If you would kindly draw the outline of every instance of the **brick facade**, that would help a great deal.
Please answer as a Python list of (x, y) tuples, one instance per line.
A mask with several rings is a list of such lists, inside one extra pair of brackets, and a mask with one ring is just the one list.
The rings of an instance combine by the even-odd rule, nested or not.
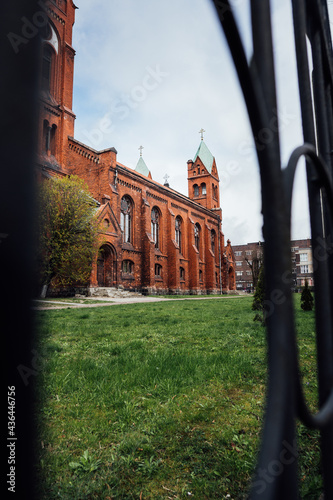
[(115, 147), (98, 151), (74, 139), (74, 124), (75, 116), (72, 110), (73, 77), (75, 52), (71, 46), (75, 7), (72, 0), (46, 1), (49, 25), (45, 32), (41, 73), (40, 144), (38, 163), (40, 177), (74, 174), (85, 180), (92, 196), (98, 204), (98, 214), (102, 227), (100, 238), (100, 250), (93, 263), (90, 287), (99, 287), (121, 286), (129, 290), (141, 290), (153, 293), (185, 293), (200, 294), (234, 290), (236, 285), (234, 257), (230, 242), (225, 243), (221, 226), (222, 216), (219, 200), (219, 178), (215, 160), (202, 139), (194, 159), (184, 163), (184, 174), (188, 174), (189, 197), (185, 196), (169, 187), (154, 181), (141, 156), (135, 171), (119, 163)]
[[(298, 290), (305, 285), (305, 280), (308, 281), (309, 286), (313, 286), (313, 264), (311, 243), (311, 239), (304, 239), (300, 240), (291, 240), (291, 247), (292, 277), (294, 289)], [(235, 257), (235, 263), (236, 285), (237, 290), (242, 290), (253, 291), (253, 278), (250, 266), (247, 262), (247, 260), (252, 260), (257, 257), (262, 258), (263, 247), (261, 242), (253, 242), (242, 245), (233, 246)]]
[(243, 245), (239, 245), (233, 246), (235, 257), (235, 267), (236, 289), (239, 290), (253, 291), (253, 274), (250, 266), (256, 258), (261, 262), (263, 251), (262, 242), (253, 242)]
[(310, 239), (304, 239), (302, 240), (295, 240), (291, 241), (292, 272), (292, 276), (294, 283), (295, 288), (298, 289), (305, 285), (305, 280), (307, 280), (310, 287), (314, 286), (313, 275), (313, 267), (312, 248)]

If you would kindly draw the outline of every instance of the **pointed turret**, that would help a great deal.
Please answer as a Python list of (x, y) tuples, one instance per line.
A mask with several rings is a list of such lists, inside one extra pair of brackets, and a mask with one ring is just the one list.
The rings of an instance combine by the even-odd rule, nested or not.
[(208, 148), (203, 140), (201, 140), (199, 147), (195, 155), (193, 162), (195, 163), (198, 157), (201, 161), (209, 173), (211, 174), (214, 161), (214, 158), (212, 154)]
[(138, 161), (136, 166), (135, 171), (151, 179), (152, 179), (151, 173), (142, 157), (142, 152), (143, 146), (141, 146), (139, 147), (140, 153), (140, 157)]
[(216, 209), (220, 208), (219, 191), (219, 177), (214, 156), (212, 154), (203, 140), (203, 134), (204, 130), (200, 130), (201, 136), (201, 141), (193, 160), (188, 161), (188, 197), (209, 209)]

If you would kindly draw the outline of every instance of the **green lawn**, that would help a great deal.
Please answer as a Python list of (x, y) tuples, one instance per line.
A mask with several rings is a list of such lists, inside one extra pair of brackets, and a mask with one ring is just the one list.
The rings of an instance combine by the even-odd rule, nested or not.
[[(41, 311), (37, 313), (39, 322), (38, 347), (42, 362), (38, 377), (39, 408), (38, 413), (38, 453), (41, 499), (174, 499), (188, 498), (203, 499), (246, 498), (256, 460), (265, 402), (266, 362), (265, 330), (252, 320), (251, 297), (237, 299), (180, 301), (126, 305), (76, 310)], [(299, 425), (302, 498), (319, 498), (320, 490), (317, 433)], [(314, 405), (316, 396), (314, 329), (313, 313), (302, 312), (298, 304), (297, 322), (304, 380), (308, 400)]]

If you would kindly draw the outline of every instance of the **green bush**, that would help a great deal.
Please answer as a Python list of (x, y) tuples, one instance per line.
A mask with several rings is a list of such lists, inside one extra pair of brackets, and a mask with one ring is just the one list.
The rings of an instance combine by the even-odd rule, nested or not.
[(305, 311), (310, 311), (313, 309), (314, 301), (313, 297), (308, 285), (308, 281), (306, 280), (305, 279), (305, 284), (301, 297), (301, 308)]

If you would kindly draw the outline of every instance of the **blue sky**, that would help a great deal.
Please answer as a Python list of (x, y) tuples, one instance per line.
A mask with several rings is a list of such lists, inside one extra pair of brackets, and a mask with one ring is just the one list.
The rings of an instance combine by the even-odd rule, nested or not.
[[(245, 106), (228, 48), (210, 0), (171, 0), (164, 2), (153, 0), (76, 0), (77, 10), (72, 44), (76, 50), (73, 109), (76, 114), (75, 138), (97, 149), (114, 146), (118, 152), (118, 161), (134, 169), (139, 157), (139, 145), (144, 146), (143, 157), (155, 180), (163, 184), (163, 176), (168, 173), (170, 186), (187, 195), (187, 160), (192, 159), (200, 142), (199, 129), (205, 128), (204, 140), (216, 159), (220, 177), (220, 196), (223, 213), (222, 231), (235, 245), (261, 239), (260, 186), (258, 168)], [(280, 122), (282, 159), (285, 164), (294, 148), (302, 143), (302, 137), (295, 71), (295, 57), (291, 49), (293, 42), (290, 0), (274, 0), (272, 4), (276, 67), (278, 86), (278, 105), (282, 118)], [(300, 172), (297, 177), (293, 207), (293, 238), (305, 238), (310, 236), (304, 175)], [(248, 0), (232, 0), (248, 56), (251, 54)]]

